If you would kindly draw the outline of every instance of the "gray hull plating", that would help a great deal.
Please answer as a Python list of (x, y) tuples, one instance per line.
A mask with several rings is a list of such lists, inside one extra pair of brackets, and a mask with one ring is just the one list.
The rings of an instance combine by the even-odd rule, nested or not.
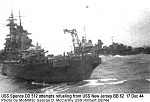
[(13, 63), (7, 62), (3, 64), (3, 73), (7, 75), (8, 77), (15, 78), (23, 79), (32, 81), (45, 82), (68, 82), (79, 81), (89, 79), (94, 69), (101, 63), (101, 59), (94, 59), (96, 60), (90, 59), (86, 59), (84, 60), (70, 60), (68, 61), (68, 65), (64, 66), (61, 67), (61, 65), (58, 67), (54, 67), (54, 63), (50, 62), (41, 63), (31, 64), (27, 64)]

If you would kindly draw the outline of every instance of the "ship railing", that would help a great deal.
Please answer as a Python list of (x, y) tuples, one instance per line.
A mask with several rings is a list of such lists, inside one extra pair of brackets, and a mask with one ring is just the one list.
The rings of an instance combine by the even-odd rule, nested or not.
[(20, 63), (25, 64), (35, 64), (44, 63), (48, 63), (48, 60), (46, 59), (38, 59), (30, 58), (28, 59), (22, 59), (21, 58)]
[(20, 63), (20, 60), (6, 60), (2, 63)]
[(76, 54), (69, 56), (69, 59), (76, 60), (80, 60), (91, 59), (92, 58), (92, 54), (90, 53), (84, 53), (80, 54)]
[(65, 56), (61, 55), (54, 56), (50, 57), (48, 57), (48, 59), (50, 62), (55, 61), (69, 60), (78, 60), (91, 59), (97, 56), (95, 55), (94, 55), (91, 53), (84, 53), (80, 54), (70, 54)]

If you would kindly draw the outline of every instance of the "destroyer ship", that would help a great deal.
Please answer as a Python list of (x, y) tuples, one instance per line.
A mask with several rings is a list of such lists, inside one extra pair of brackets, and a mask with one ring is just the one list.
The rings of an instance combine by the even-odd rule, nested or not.
[(8, 77), (16, 79), (23, 79), (28, 81), (45, 82), (54, 82), (52, 83), (59, 82), (74, 82), (89, 79), (94, 69), (101, 63), (101, 59), (94, 51), (93, 46), (90, 40), (88, 41), (90, 42), (86, 42), (86, 39), (83, 38), (82, 41), (79, 40), (76, 29), (69, 30), (65, 29), (64, 28), (64, 33), (70, 33), (72, 37), (72, 39), (74, 50), (70, 52), (55, 56), (51, 54), (52, 55), (46, 55), (47, 51), (41, 48), (42, 47), (37, 44), (35, 47), (32, 43), (32, 39), (30, 39), (28, 35), (29, 35), (28, 31), (24, 29), (21, 23), (21, 19), (20, 12), (19, 13), (20, 24), (15, 23), (15, 20), (18, 20), (14, 19), (13, 12), (11, 12), (11, 15), (7, 21), (9, 21), (10, 22), (6, 25), (9, 27), (10, 32), (11, 33), (7, 34), (6, 41), (4, 45), (6, 47), (0, 51), (1, 73), (2, 74), (7, 76)]

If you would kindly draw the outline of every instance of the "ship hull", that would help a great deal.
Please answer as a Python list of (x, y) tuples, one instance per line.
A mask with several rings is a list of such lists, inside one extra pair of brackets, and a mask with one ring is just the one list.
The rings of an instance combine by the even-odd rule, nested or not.
[(73, 60), (65, 61), (65, 63), (68, 63), (64, 65), (64, 61), (62, 65), (61, 64), (62, 62), (55, 63), (55, 64), (52, 62), (39, 63), (33, 64), (27, 64), (13, 63), (7, 62), (3, 63), (3, 74), (6, 74), (8, 77), (13, 78), (24, 79), (24, 80), (40, 82), (74, 82), (89, 79), (94, 69), (101, 63), (101, 59), (99, 58), (94, 60), (93, 59), (77, 60)]

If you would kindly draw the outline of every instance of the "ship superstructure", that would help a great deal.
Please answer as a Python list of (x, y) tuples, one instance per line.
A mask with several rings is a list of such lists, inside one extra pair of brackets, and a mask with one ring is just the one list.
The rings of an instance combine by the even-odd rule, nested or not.
[(16, 18), (15, 20), (12, 11), (11, 13), (11, 17), (8, 17), (10, 18), (6, 21), (9, 21), (9, 24), (7, 24), (8, 28), (9, 26), (10, 34), (7, 34), (6, 42), (5, 44), (5, 48), (3, 48), (7, 51), (11, 51), (22, 50), (30, 49), (28, 48), (32, 46), (31, 42), (32, 44), (32, 39), (31, 39), (27, 36), (32, 33), (28, 33), (27, 30), (24, 30), (22, 25), (21, 24), (21, 18), (20, 13), (19, 11), (20, 25), (17, 25), (17, 23), (15, 23)]
[(90, 40), (87, 42), (85, 38), (86, 37), (82, 37), (82, 38), (81, 42), (78, 37), (78, 35), (76, 29), (72, 29), (70, 30), (64, 29), (64, 33), (70, 33), (72, 37), (72, 39), (74, 51), (73, 53), (76, 54), (83, 54), (92, 53), (94, 50), (94, 48), (91, 40)]
[(84, 41), (81, 43), (78, 37), (77, 33), (75, 29), (71, 30), (64, 30), (64, 32), (66, 32), (71, 33), (74, 49), (73, 53), (61, 55), (54, 56), (54, 55), (46, 55), (44, 54), (48, 52), (43, 49), (37, 44), (36, 46), (32, 45), (32, 39), (29, 38), (27, 30), (24, 30), (22, 25), (21, 22), (21, 17), (19, 12), (19, 15), (20, 23), (18, 26), (15, 22), (16, 18), (15, 20), (12, 11), (11, 13), (11, 17), (9, 17), (8, 22), (9, 20), (9, 24), (7, 24), (10, 30), (10, 34), (7, 35), (6, 41), (4, 49), (0, 54), (0, 58), (3, 65), (1, 72), (3, 74), (11, 78), (16, 78), (33, 81), (48, 82), (62, 82), (75, 81), (79, 81), (89, 79), (93, 71), (101, 62), (101, 58), (100, 58), (93, 53), (91, 53), (92, 46), (87, 44), (88, 43), (83, 43)]

